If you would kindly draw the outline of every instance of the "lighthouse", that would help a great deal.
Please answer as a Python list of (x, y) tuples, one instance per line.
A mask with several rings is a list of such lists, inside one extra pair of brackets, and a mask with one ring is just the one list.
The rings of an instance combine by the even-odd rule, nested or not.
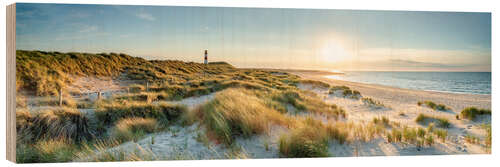
[(208, 64), (208, 57), (207, 54), (208, 56), (208, 51), (206, 50), (205, 49), (204, 56), (204, 64)]

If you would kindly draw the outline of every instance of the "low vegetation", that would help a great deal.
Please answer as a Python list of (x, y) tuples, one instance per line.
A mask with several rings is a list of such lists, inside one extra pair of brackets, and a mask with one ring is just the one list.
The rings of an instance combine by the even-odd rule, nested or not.
[(158, 127), (157, 122), (155, 119), (151, 118), (144, 118), (137, 117), (133, 118), (125, 118), (118, 121), (114, 127), (113, 136), (116, 140), (123, 141), (127, 141), (132, 140), (136, 141), (140, 138), (146, 134), (154, 132)]
[(447, 131), (443, 129), (435, 129), (433, 124), (432, 123), (425, 129), (420, 127), (416, 128), (412, 128), (406, 126), (402, 128), (393, 128), (391, 132), (386, 134), (387, 141), (390, 143), (395, 142), (403, 142), (411, 144), (414, 144), (419, 148), (426, 146), (431, 146), (435, 143), (434, 139), (435, 137), (442, 140), (443, 143), (447, 136)]
[(231, 144), (236, 136), (250, 137), (253, 134), (260, 134), (268, 131), (272, 124), (285, 125), (289, 122), (283, 114), (268, 107), (262, 99), (257, 97), (257, 92), (243, 89), (235, 89), (227, 89), (216, 94), (214, 99), (197, 109), (193, 115), (197, 117), (207, 128), (209, 132), (216, 136), (222, 143)]
[(446, 106), (447, 105), (441, 104), (437, 104), (431, 101), (420, 101), (416, 104), (418, 104), (418, 106), (424, 106), (434, 109), (432, 110), (446, 111), (451, 110), (451, 108)]
[(342, 96), (344, 97), (356, 99), (360, 99), (362, 96), (360, 92), (356, 90), (353, 90), (346, 86), (334, 86), (329, 89), (329, 94), (335, 94), (337, 92), (341, 92)]
[(461, 117), (466, 119), (473, 120), (479, 115), (491, 115), (491, 110), (487, 109), (479, 109), (475, 107), (468, 107), (464, 109), (460, 112), (460, 115)]
[(450, 121), (447, 119), (442, 117), (430, 116), (422, 113), (420, 114), (419, 114), (415, 120), (418, 123), (423, 124), (427, 124), (431, 122), (432, 122), (436, 123), (439, 127), (446, 128), (450, 127), (451, 125)]
[(329, 156), (328, 149), (330, 140), (335, 140), (340, 143), (344, 143), (348, 137), (348, 133), (345, 129), (341, 129), (332, 124), (323, 124), (323, 123), (313, 119), (314, 118), (307, 117), (296, 127), (288, 134), (282, 135), (279, 140), (279, 152), (282, 157), (298, 158), (303, 157), (324, 157)]
[(124, 101), (120, 102), (116, 102), (102, 103), (99, 107), (95, 112), (96, 118), (103, 123), (107, 124), (111, 124), (123, 118), (139, 117), (144, 118), (153, 118), (157, 119), (161, 123), (166, 124), (170, 121), (174, 121), (187, 111), (186, 107), (182, 105), (178, 105), (165, 102), (155, 104), (140, 102), (135, 102)]
[(95, 130), (91, 126), (87, 117), (85, 116), (77, 110), (69, 108), (55, 108), (57, 109), (46, 110), (38, 112), (33, 115), (26, 111), (16, 111), (16, 125), (18, 134), (22, 134), (19, 139), (29, 142), (34, 142), (41, 139), (53, 139), (58, 138), (79, 141), (85, 141), (91, 139), (95, 134)]
[(361, 99), (361, 100), (364, 104), (369, 106), (372, 107), (379, 109), (384, 108), (391, 108), (378, 101), (368, 97), (364, 97), (362, 98)]

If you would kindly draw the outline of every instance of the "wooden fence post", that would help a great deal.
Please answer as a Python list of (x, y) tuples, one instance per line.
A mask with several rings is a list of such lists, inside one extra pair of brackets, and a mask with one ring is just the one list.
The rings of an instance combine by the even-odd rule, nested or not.
[(97, 100), (100, 100), (101, 98), (101, 92), (99, 90), (97, 93)]
[(149, 83), (150, 82), (146, 81), (146, 92), (149, 92)]
[(59, 91), (59, 106), (62, 106), (63, 104), (63, 99), (62, 88), (60, 88)]

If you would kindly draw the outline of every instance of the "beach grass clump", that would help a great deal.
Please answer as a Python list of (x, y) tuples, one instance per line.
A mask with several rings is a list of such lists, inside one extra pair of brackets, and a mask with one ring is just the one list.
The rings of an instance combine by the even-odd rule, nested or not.
[(293, 158), (310, 157), (324, 157), (329, 156), (328, 149), (329, 145), (329, 141), (334, 140), (342, 144), (348, 139), (349, 133), (342, 125), (330, 123), (326, 124), (322, 123), (322, 122), (311, 117), (307, 117), (299, 121), (292, 130), (288, 134), (284, 134), (280, 136), (279, 141), (279, 148), (280, 156), (285, 157)]
[(117, 122), (114, 128), (113, 135), (114, 138), (119, 141), (127, 141), (132, 140), (136, 141), (140, 138), (146, 134), (154, 132), (158, 127), (157, 121), (155, 119), (151, 118), (144, 118), (136, 117), (134, 118), (125, 118), (118, 121)]
[(446, 106), (447, 105), (441, 104), (437, 104), (431, 101), (420, 101), (416, 104), (419, 106), (425, 105), (426, 106), (435, 110), (446, 111), (451, 110), (451, 108)]
[(346, 86), (342, 85), (343, 86), (332, 86), (329, 90), (329, 94), (332, 94), (336, 92), (337, 91), (351, 90), (350, 89), (350, 88)]
[(286, 157), (292, 158), (313, 157), (325, 157), (329, 156), (328, 149), (328, 139), (326, 135), (315, 132), (315, 129), (307, 128), (300, 128), (288, 135), (282, 135), (279, 139), (279, 151), (281, 156)]
[(27, 107), (27, 101), (26, 97), (20, 94), (16, 94), (16, 108), (23, 108)]
[[(53, 96), (47, 96), (38, 99), (34, 101), (33, 105), (38, 106), (59, 106), (59, 97)], [(74, 108), (78, 105), (77, 104), (70, 96), (64, 96), (62, 102), (62, 106), (72, 108)]]
[[(446, 130), (439, 129), (435, 131), (431, 132), (427, 129), (421, 128), (422, 127), (416, 128), (415, 128), (404, 126), (406, 127), (400, 128), (393, 128), (391, 132), (390, 133), (386, 133), (387, 142), (391, 143), (394, 142), (405, 142), (410, 144), (414, 144), (419, 148), (420, 148), (426, 145), (430, 146), (434, 144), (434, 138), (435, 136), (441, 139), (446, 138), (447, 132)], [(440, 132), (435, 132), (438, 131)]]
[(445, 141), (448, 135), (448, 131), (444, 129), (442, 129), (438, 128), (434, 130), (433, 133), (443, 142)]
[(361, 97), (361, 100), (364, 104), (369, 106), (372, 107), (379, 109), (382, 108), (391, 108), (378, 101), (377, 101), (371, 98), (367, 97), (363, 97), (362, 99)]
[(161, 92), (141, 92), (139, 93), (131, 93), (120, 95), (115, 96), (114, 99), (120, 101), (120, 100), (135, 101), (140, 101), (150, 103), (154, 101), (163, 100), (170, 100), (171, 98), (172, 97), (168, 94)]
[(358, 99), (362, 97), (361, 93), (359, 91), (350, 89), (349, 87), (345, 86), (334, 86), (329, 89), (329, 94), (335, 94), (337, 92), (341, 92), (342, 96), (345, 97), (356, 99)]
[(25, 112), (16, 112), (17, 125), (16, 126), (20, 131), (24, 133), (24, 137), (28, 142), (43, 139), (52, 139), (59, 138), (72, 140), (77, 142), (91, 140), (94, 136), (94, 129), (90, 123), (88, 118), (79, 111), (75, 109), (67, 108), (57, 108), (53, 109), (41, 111), (33, 115)]
[(465, 119), (473, 120), (479, 115), (491, 115), (491, 110), (487, 109), (479, 109), (475, 107), (468, 107), (464, 109), (463, 109), (460, 114), (462, 118), (467, 118)]
[(480, 126), (486, 131), (486, 136), (484, 140), (485, 140), (485, 146), (490, 149), (491, 149), (492, 139), (492, 131), (491, 124), (484, 124)]
[(285, 105), (288, 104), (292, 105), (296, 109), (300, 111), (304, 111), (307, 109), (305, 105), (302, 101), (302, 99), (298, 91), (283, 91), (285, 92), (275, 93), (272, 99), (279, 102)]
[(474, 144), (478, 144), (480, 143), (480, 139), (477, 137), (471, 134), (466, 134), (464, 138), (467, 143)]
[(430, 116), (422, 113), (420, 113), (416, 118), (415, 120), (417, 123), (424, 124), (428, 123), (433, 122), (437, 123), (438, 126), (442, 128), (447, 128), (451, 126), (451, 124), (449, 120), (445, 118), (441, 117)]
[(417, 130), (414, 128), (404, 127), (403, 130), (402, 134), (403, 136), (403, 141), (410, 143), (415, 143), (417, 140)]
[(300, 80), (299, 83), (304, 84), (306, 84), (311, 85), (315, 87), (326, 88), (330, 88), (330, 85), (324, 82), (313, 80)]
[(198, 108), (193, 115), (197, 117), (208, 130), (208, 132), (216, 136), (221, 143), (231, 144), (236, 136), (248, 137), (254, 134), (260, 134), (268, 131), (269, 127), (273, 124), (283, 125), (287, 124), (287, 118), (279, 112), (271, 109), (265, 104), (261, 98), (258, 98), (255, 91), (238, 88), (231, 88), (217, 93), (214, 99)]
[(144, 85), (136, 84), (132, 84), (128, 86), (129, 93), (139, 93), (143, 91), (145, 91), (145, 89)]
[[(299, 111), (304, 112), (308, 112), (320, 114), (323, 114), (329, 117), (332, 117), (336, 119), (340, 118), (344, 118), (347, 116), (346, 111), (342, 108), (334, 104), (330, 104), (326, 103), (322, 100), (315, 94), (293, 90), (288, 90), (286, 91), (282, 91), (276, 92), (271, 94), (272, 100), (276, 101), (282, 104), (281, 106), (284, 108), (289, 104)], [(275, 106), (274, 108), (278, 108), (278, 109), (282, 107)], [(268, 102), (268, 104), (272, 104), (272, 102)]]
[(101, 104), (95, 112), (95, 115), (98, 120), (108, 125), (117, 121), (123, 118), (137, 117), (148, 118), (154, 118), (158, 121), (163, 124), (167, 124), (168, 122), (175, 121), (185, 112), (187, 111), (187, 107), (183, 105), (174, 104), (165, 102), (161, 102), (157, 104), (154, 104), (142, 102), (132, 102), (125, 101), (121, 102), (114, 102)]
[(40, 140), (33, 144), (17, 144), (16, 151), (16, 163), (46, 163), (51, 162), (49, 163), (60, 162), (67, 162), (72, 160), (76, 151), (78, 151), (78, 147), (69, 140), (62, 138), (58, 138), (54, 139), (44, 139)]
[(372, 120), (373, 123), (377, 125), (378, 124), (380, 124), (384, 126), (390, 126), (390, 121), (387, 117), (383, 116), (379, 117), (374, 117)]
[(391, 134), (395, 142), (401, 142), (403, 138), (403, 134), (402, 136), (403, 133), (399, 130), (395, 128), (392, 129), (390, 134)]
[[(181, 158), (167, 157), (155, 154), (151, 149), (144, 148), (139, 145), (135, 145), (135, 147), (126, 150), (124, 149), (120, 149), (110, 150), (111, 147), (116, 146), (120, 144), (120, 142), (116, 140), (99, 140), (94, 143), (90, 144), (85, 144), (80, 151), (76, 153), (76, 157), (73, 161), (82, 162), (105, 162), (128, 161), (141, 161), (164, 160), (170, 159), (174, 160), (181, 159), (195, 159), (191, 156), (188, 158)], [(176, 156), (180, 154), (176, 154)]]

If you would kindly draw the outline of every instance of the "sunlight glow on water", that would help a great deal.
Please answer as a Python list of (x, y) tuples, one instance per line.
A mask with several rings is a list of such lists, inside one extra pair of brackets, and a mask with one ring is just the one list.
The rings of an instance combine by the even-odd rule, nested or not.
[(408, 89), (447, 92), (457, 93), (476, 94), (491, 94), (491, 72), (344, 72), (344, 75), (338, 75), (324, 76), (333, 79), (363, 83), (376, 84)]

